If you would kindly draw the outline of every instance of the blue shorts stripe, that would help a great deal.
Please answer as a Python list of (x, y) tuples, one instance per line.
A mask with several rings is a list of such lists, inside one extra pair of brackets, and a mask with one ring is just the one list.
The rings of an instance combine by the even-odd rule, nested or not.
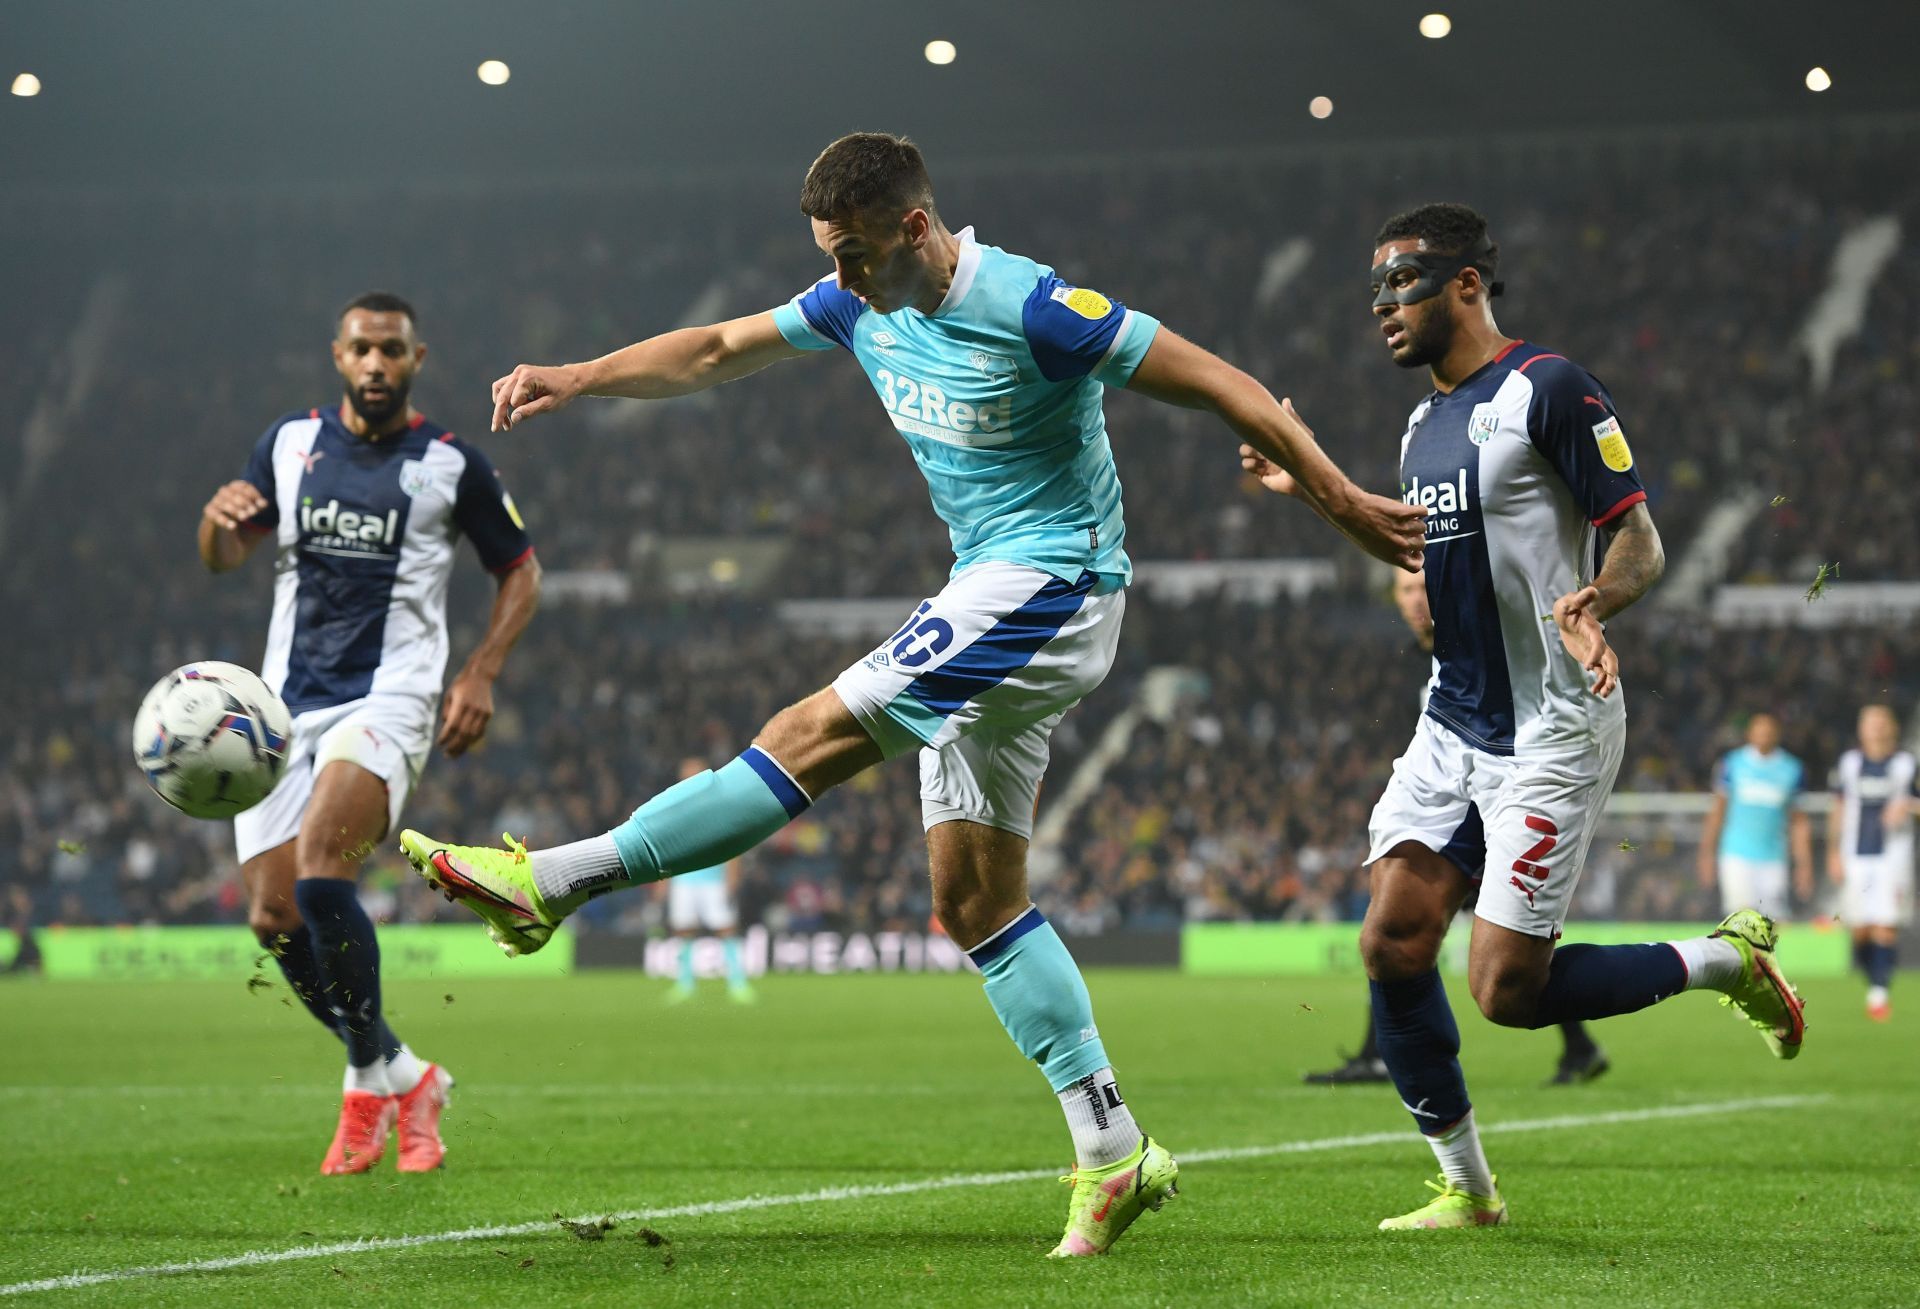
[(797, 818), (809, 807), (810, 801), (803, 791), (793, 782), (774, 760), (757, 747), (748, 747), (740, 757), (760, 778), (783, 806), (790, 818)]
[(1466, 814), (1448, 842), (1437, 852), (1456, 866), (1472, 881), (1478, 882), (1482, 875), (1486, 858), (1486, 842), (1483, 821), (1477, 805), (1470, 803)]
[(988, 941), (968, 951), (969, 957), (977, 967), (982, 967), (1002, 955), (1024, 936), (1044, 925), (1047, 921), (1037, 906), (1030, 906), (1026, 912)]
[(1071, 585), (1055, 577), (1029, 599), (942, 666), (913, 680), (906, 692), (929, 711), (943, 719), (996, 686), (1029, 663), (1079, 609), (1099, 578), (1093, 572), (1085, 572)]

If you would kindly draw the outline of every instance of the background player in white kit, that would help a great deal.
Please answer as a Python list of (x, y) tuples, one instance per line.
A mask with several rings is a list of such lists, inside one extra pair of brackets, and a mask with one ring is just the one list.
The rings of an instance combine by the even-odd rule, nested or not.
[[(433, 744), (458, 757), (480, 740), (493, 713), (492, 685), (536, 605), (541, 573), (520, 518), (485, 456), (413, 410), (407, 397), (425, 354), (410, 305), (390, 293), (373, 292), (353, 300), (340, 314), (331, 353), (346, 390), (341, 405), (291, 414), (275, 422), (257, 443), (242, 478), (220, 487), (203, 511), (198, 540), (202, 561), (216, 573), (237, 567), (269, 536), (275, 542), (275, 600), (262, 676), (294, 713), (286, 776), (264, 801), (235, 820), (236, 843), (249, 899), (249, 926), (276, 958), (293, 992), (348, 1048), (340, 1121), (321, 1170), (330, 1174), (363, 1172), (378, 1161), (397, 1122), (401, 1171), (427, 1171), (444, 1162), (437, 1122), (452, 1080), (442, 1068), (423, 1062), (393, 1033), (381, 1013), (378, 941), (355, 888), (361, 862), (395, 822)], [(500, 582), (486, 633), (447, 691), (436, 739), (435, 719), (448, 650), (444, 600), (456, 547), (464, 533)]]
[(1841, 919), (1852, 932), (1855, 965), (1868, 977), (1867, 1015), (1878, 1022), (1890, 1019), (1890, 984), (1897, 964), (1898, 929), (1912, 923), (1914, 895), (1914, 800), (1920, 793), (1920, 774), (1913, 754), (1898, 747), (1899, 722), (1890, 706), (1875, 703), (1862, 709), (1858, 722), (1859, 747), (1845, 752), (1834, 771), (1832, 819), (1829, 828), (1829, 875), (1842, 887)]
[[(1380, 1222), (1382, 1230), (1457, 1228), (1506, 1223), (1507, 1210), (1481, 1148), (1458, 1057), (1461, 1038), (1435, 965), (1445, 933), (1479, 877), (1468, 977), (1483, 1015), (1501, 1025), (1533, 1028), (1636, 1011), (1690, 987), (1721, 989), (1754, 1022), (1779, 1058), (1797, 1056), (1804, 1029), (1798, 1001), (1772, 961), (1773, 924), (1752, 910), (1731, 916), (1712, 936), (1667, 944), (1556, 946), (1583, 859), (1622, 760), (1625, 720), (1618, 664), (1601, 624), (1647, 593), (1665, 563), (1630, 449), (1605, 388), (1562, 356), (1501, 335), (1491, 313), (1499, 251), (1480, 215), (1464, 205), (1434, 204), (1390, 218), (1374, 238), (1371, 305), (1395, 364), (1428, 369), (1435, 390), (1414, 409), (1400, 444), (1403, 498), (1428, 508), (1424, 575), (1435, 628), (1435, 669), (1427, 708), (1369, 823), (1372, 896), (1360, 943), (1371, 982), (1378, 1047), (1403, 1101), (1442, 1167), (1436, 1197), (1416, 1211)], [(1593, 575), (1601, 527), (1613, 532), (1603, 568)]]
[[(752, 1003), (756, 997), (746, 975), (739, 936), (737, 897), (740, 861), (736, 859), (671, 878), (661, 884), (666, 895), (668, 928), (679, 940), (676, 982), (668, 994), (668, 1003), (683, 1003), (695, 994), (694, 943), (703, 931), (721, 939), (729, 997), (736, 1003)], [(679, 774), (681, 781), (696, 777), (708, 770), (704, 760), (691, 757), (682, 761)]]

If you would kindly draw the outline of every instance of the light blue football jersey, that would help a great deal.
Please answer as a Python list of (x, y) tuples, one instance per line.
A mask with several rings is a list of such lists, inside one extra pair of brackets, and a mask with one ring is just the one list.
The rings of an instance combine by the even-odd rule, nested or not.
[(928, 482), (933, 506), (950, 530), (957, 571), (974, 564), (999, 560), (1035, 567), (1071, 583), (1088, 570), (1119, 586), (1130, 580), (1120, 486), (1105, 427), (1102, 386), (1126, 386), (1160, 328), (1156, 319), (1060, 279), (1047, 265), (976, 242), (971, 227), (959, 233), (960, 251), (951, 288), (931, 316), (912, 308), (878, 314), (828, 277), (772, 312), (784, 339), (800, 349), (848, 348), (860, 363)]
[(1725, 755), (1716, 771), (1714, 791), (1727, 796), (1727, 809), (1719, 845), (1719, 853), (1753, 861), (1784, 864), (1789, 860), (1788, 829), (1793, 802), (1803, 785), (1804, 767), (1799, 759), (1780, 748), (1764, 755), (1746, 744)]

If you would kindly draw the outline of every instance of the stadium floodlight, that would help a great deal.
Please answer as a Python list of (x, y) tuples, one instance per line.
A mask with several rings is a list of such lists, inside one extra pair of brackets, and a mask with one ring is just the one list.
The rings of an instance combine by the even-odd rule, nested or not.
[(929, 63), (936, 65), (945, 65), (953, 63), (957, 56), (957, 48), (953, 42), (943, 39), (935, 39), (927, 43), (924, 49), (924, 56)]
[(29, 72), (22, 72), (16, 76), (11, 85), (11, 93), (15, 96), (24, 98), (37, 96), (41, 89), (40, 79), (35, 75)]
[(1441, 13), (1430, 13), (1423, 16), (1419, 23), (1419, 31), (1425, 38), (1438, 40), (1445, 37), (1450, 33), (1452, 24), (1448, 15)]
[(488, 59), (478, 66), (477, 75), (482, 82), (490, 86), (504, 85), (510, 79), (511, 71), (507, 64), (499, 60)]
[(1816, 93), (1825, 91), (1831, 87), (1832, 79), (1828, 73), (1823, 67), (1815, 66), (1808, 71), (1805, 76), (1805, 84), (1808, 90)]
[(1324, 95), (1312, 97), (1309, 103), (1309, 112), (1315, 119), (1325, 119), (1331, 116), (1333, 109), (1333, 103), (1331, 99)]

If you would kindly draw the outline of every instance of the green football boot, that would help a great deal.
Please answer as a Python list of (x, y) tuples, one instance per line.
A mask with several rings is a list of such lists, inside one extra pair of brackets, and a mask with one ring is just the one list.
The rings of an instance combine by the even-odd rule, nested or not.
[(1425, 1205), (1404, 1215), (1383, 1219), (1377, 1226), (1382, 1231), (1448, 1229), (1507, 1224), (1508, 1220), (1507, 1206), (1498, 1191), (1495, 1177), (1492, 1196), (1478, 1196), (1457, 1187), (1442, 1175), (1438, 1181), (1427, 1181), (1426, 1186), (1439, 1193)]
[(450, 845), (408, 828), (400, 836), (400, 846), (420, 876), (447, 899), (464, 905), (485, 921), (490, 936), (509, 958), (532, 953), (543, 947), (565, 916), (551, 913), (534, 884), (529, 857), (524, 844), (503, 833), (504, 848)]
[(1143, 1136), (1139, 1147), (1129, 1156), (1103, 1168), (1075, 1170), (1060, 1180), (1073, 1186), (1067, 1223), (1062, 1239), (1048, 1257), (1057, 1258), (1104, 1255), (1139, 1215), (1147, 1210), (1159, 1211), (1167, 1199), (1177, 1196), (1178, 1163), (1164, 1147)]
[(1780, 970), (1773, 954), (1778, 941), (1774, 921), (1754, 909), (1743, 909), (1728, 915), (1710, 937), (1728, 940), (1743, 957), (1742, 978), (1727, 989), (1719, 1003), (1737, 1009), (1762, 1036), (1775, 1057), (1788, 1061), (1800, 1055), (1805, 1030), (1804, 1003)]

